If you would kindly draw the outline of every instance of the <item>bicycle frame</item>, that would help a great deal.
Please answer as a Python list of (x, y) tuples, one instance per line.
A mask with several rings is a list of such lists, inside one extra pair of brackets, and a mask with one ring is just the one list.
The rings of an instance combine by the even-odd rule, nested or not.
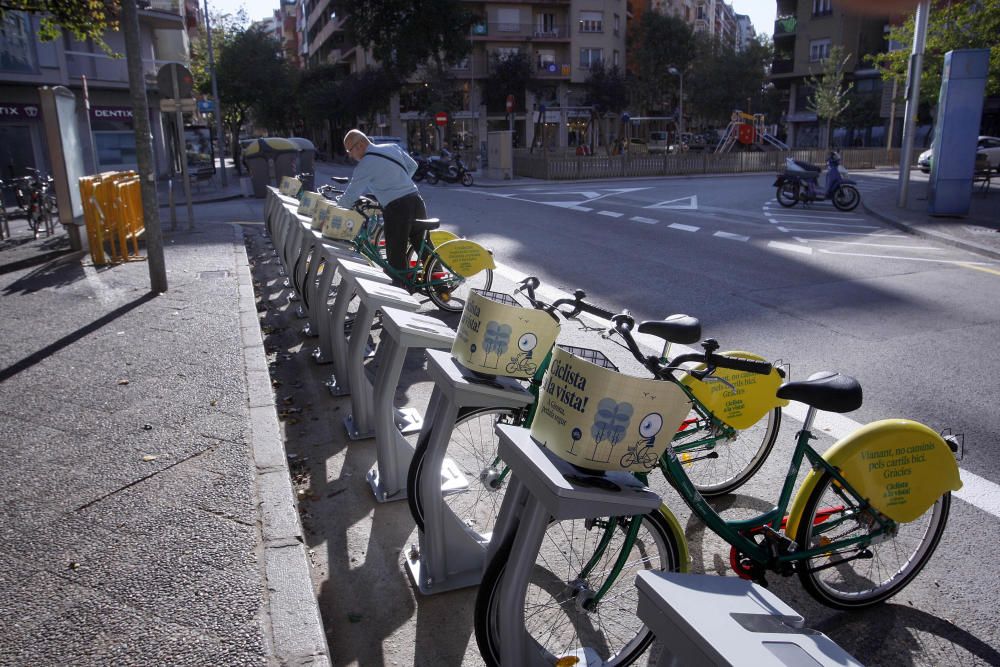
[[(854, 545), (871, 540), (871, 535), (860, 538), (834, 541), (814, 550), (802, 550), (788, 537), (786, 553), (775, 553), (772, 542), (766, 539), (759, 543), (749, 536), (768, 528), (780, 534), (803, 460), (808, 459), (810, 465), (830, 473), (848, 496), (864, 511), (871, 507), (848, 481), (816, 451), (809, 444), (809, 440), (814, 439), (811, 429), (817, 409), (810, 407), (802, 427), (796, 437), (796, 444), (775, 508), (752, 518), (735, 521), (725, 521), (705, 499), (688, 478), (674, 450), (669, 447), (660, 460), (660, 469), (688, 506), (713, 532), (756, 562), (770, 567), (810, 558), (818, 554)], [(879, 525), (879, 532), (891, 530), (894, 523), (874, 510), (871, 514)]]

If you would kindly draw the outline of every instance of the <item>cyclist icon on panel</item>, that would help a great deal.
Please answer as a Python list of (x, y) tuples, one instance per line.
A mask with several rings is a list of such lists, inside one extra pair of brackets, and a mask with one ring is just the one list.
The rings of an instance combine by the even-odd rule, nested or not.
[(650, 413), (645, 416), (639, 425), (639, 434), (643, 437), (633, 445), (629, 447), (626, 453), (621, 458), (620, 463), (623, 468), (627, 468), (640, 462), (647, 470), (655, 467), (659, 458), (653, 450), (656, 436), (663, 427), (663, 417), (658, 413)]
[(534, 373), (537, 368), (536, 364), (532, 362), (533, 352), (538, 342), (538, 338), (536, 334), (530, 332), (522, 335), (518, 340), (517, 346), (520, 351), (516, 356), (512, 357), (506, 368), (506, 372), (511, 373), (515, 373), (521, 371), (530, 374)]

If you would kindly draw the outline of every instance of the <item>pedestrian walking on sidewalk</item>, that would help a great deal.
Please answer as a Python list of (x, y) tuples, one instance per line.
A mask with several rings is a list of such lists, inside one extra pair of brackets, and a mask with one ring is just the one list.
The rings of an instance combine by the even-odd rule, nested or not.
[(423, 237), (422, 231), (412, 229), (414, 220), (427, 217), (425, 204), (412, 177), (418, 165), (398, 144), (373, 144), (367, 136), (358, 129), (352, 129), (344, 136), (344, 145), (348, 155), (358, 163), (344, 192), (338, 199), (339, 206), (350, 208), (363, 194), (371, 194), (379, 203), (383, 210), (385, 246), (388, 263), (399, 275), (393, 277), (393, 284), (403, 286), (402, 278), (409, 269), (406, 250), (407, 239), (414, 248), (419, 248)]

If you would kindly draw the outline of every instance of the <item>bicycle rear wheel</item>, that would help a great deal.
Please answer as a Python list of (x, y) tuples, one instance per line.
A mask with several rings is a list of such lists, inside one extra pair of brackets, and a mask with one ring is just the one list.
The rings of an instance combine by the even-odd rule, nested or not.
[(693, 410), (683, 430), (678, 433), (671, 444), (684, 467), (687, 475), (702, 495), (710, 497), (731, 493), (747, 482), (765, 462), (775, 443), (781, 422), (781, 408), (775, 407), (750, 428), (733, 432), (727, 436), (719, 425), (714, 425), (706, 418)]
[(431, 300), (439, 309), (450, 312), (462, 312), (472, 289), (489, 290), (492, 284), (493, 273), (491, 269), (485, 269), (470, 277), (463, 277), (455, 273), (435, 254), (429, 260), (424, 277), (426, 291)]
[(805, 588), (815, 599), (828, 606), (840, 609), (856, 609), (875, 605), (898, 593), (918, 574), (934, 553), (945, 528), (950, 507), (950, 493), (943, 494), (929, 510), (912, 522), (894, 525), (893, 532), (872, 534), (878, 526), (872, 514), (873, 510), (863, 510), (856, 498), (846, 493), (827, 471), (807, 500), (796, 539), (801, 549), (814, 549), (834, 541), (871, 536), (873, 541), (829, 551), (798, 563), (798, 575)]
[[(525, 593), (524, 604), (525, 631), (530, 644), (546, 664), (555, 664), (559, 658), (578, 657), (580, 664), (590, 664), (588, 659), (599, 658), (604, 665), (627, 665), (637, 659), (654, 639), (652, 633), (637, 616), (638, 593), (633, 581), (637, 572), (643, 570), (679, 571), (682, 567), (680, 546), (668, 523), (658, 511), (640, 517), (642, 522), (635, 540), (630, 546), (625, 538), (632, 519), (625, 517), (596, 520), (568, 520), (552, 522), (548, 527)], [(513, 533), (487, 566), (476, 600), (475, 623), (476, 640), (486, 664), (492, 667), (500, 664), (500, 640), (498, 632), (499, 594), (513, 540)], [(628, 548), (625, 564), (602, 600), (593, 605), (592, 597), (610, 575), (620, 554)], [(583, 569), (592, 559), (595, 563), (586, 576)], [(599, 547), (605, 536), (610, 537), (604, 548)]]
[[(469, 528), (483, 536), (491, 534), (509, 481), (508, 469), (498, 455), (498, 438), (494, 430), (497, 423), (521, 424), (520, 412), (507, 408), (483, 408), (465, 412), (459, 415), (448, 443), (447, 457), (469, 484), (465, 488), (444, 492), (444, 503)], [(423, 509), (420, 504), (418, 491), (425, 469), (426, 447), (417, 446), (407, 474), (407, 498), (411, 513), (418, 527), (423, 530)]]

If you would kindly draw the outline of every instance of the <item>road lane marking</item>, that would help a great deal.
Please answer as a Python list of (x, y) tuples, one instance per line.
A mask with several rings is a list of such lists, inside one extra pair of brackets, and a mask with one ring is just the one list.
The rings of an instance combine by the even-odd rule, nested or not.
[[(964, 487), (952, 495), (1000, 519), (1000, 485), (960, 468), (960, 476)], [(841, 414), (825, 412), (818, 412), (814, 424), (815, 428), (839, 440), (862, 428), (861, 424)], [(783, 414), (801, 423), (805, 418), (808, 407), (804, 404), (792, 401), (782, 409)], [(636, 334), (636, 341), (650, 353), (659, 353), (663, 342), (647, 334)], [(527, 274), (510, 267), (498, 263), (494, 272), (516, 283), (524, 279)], [(569, 294), (542, 284), (536, 292), (550, 300), (573, 297)], [(681, 345), (674, 345), (674, 351), (679, 354), (687, 351), (696, 352), (691, 348)], [(605, 325), (610, 323), (585, 313), (581, 316)]]
[(800, 220), (790, 220), (784, 219), (779, 222), (785, 225), (808, 225), (828, 227), (842, 227), (852, 229), (871, 229), (876, 230), (880, 227), (875, 226), (848, 224)]
[(698, 210), (698, 199), (696, 194), (691, 196), (668, 200), (643, 207), (649, 209), (673, 209)]
[(623, 216), (625, 214), (611, 211), (602, 210), (597, 212), (597, 215), (600, 215), (614, 218), (618, 218)]
[(971, 262), (955, 260), (912, 257), (859, 253), (841, 252), (833, 250), (819, 248), (817, 252), (825, 254), (860, 257), (898, 260), (950, 264), (958, 266), (963, 266), (968, 265), (968, 268), (975, 268), (975, 265), (995, 265), (995, 262)]
[(667, 227), (674, 229), (690, 232), (695, 232), (699, 231), (700, 227), (681, 224), (679, 223), (672, 223)]
[(630, 217), (630, 220), (646, 224), (657, 224), (660, 222), (655, 219), (638, 216)]
[(768, 247), (805, 254), (813, 254), (813, 249), (807, 246), (803, 246), (775, 241), (768, 242)]
[(750, 237), (723, 231), (718, 231), (713, 234), (713, 236), (721, 238), (739, 241), (748, 241)]
[(1000, 275), (1000, 270), (992, 269), (970, 263), (963, 262), (958, 264), (959, 266), (997, 275)]
[(867, 246), (883, 248), (898, 248), (912, 250), (939, 251), (944, 251), (946, 248), (939, 248), (924, 246), (914, 246), (874, 243), (869, 243), (850, 241), (842, 241), (830, 239), (815, 239), (815, 241), (822, 242), (834, 243), (842, 245), (846, 245)]

